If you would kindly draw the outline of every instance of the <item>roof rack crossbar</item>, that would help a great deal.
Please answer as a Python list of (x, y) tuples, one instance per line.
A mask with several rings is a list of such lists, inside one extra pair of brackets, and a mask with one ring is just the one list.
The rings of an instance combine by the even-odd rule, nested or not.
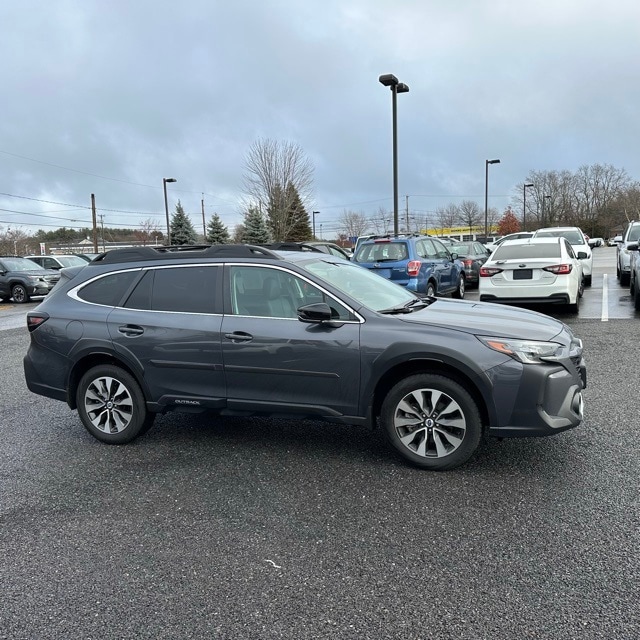
[(215, 245), (190, 245), (162, 246), (147, 246), (117, 249), (108, 251), (95, 258), (89, 265), (111, 264), (115, 263), (182, 258), (202, 258), (213, 257), (236, 258), (261, 258), (282, 259), (277, 254), (264, 247), (244, 244), (217, 244)]

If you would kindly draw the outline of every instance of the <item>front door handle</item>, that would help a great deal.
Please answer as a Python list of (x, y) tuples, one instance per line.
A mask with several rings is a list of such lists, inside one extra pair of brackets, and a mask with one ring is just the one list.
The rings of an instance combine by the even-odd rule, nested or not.
[(235, 343), (242, 342), (247, 342), (253, 340), (253, 336), (251, 334), (243, 332), (235, 332), (231, 333), (226, 333), (224, 337)]
[(129, 337), (141, 335), (144, 333), (144, 329), (142, 327), (135, 325), (123, 325), (118, 328), (119, 332), (124, 335)]

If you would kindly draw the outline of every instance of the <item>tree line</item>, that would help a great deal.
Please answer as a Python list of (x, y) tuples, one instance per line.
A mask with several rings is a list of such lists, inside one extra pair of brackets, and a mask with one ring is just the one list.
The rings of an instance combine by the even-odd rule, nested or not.
[[(274, 241), (305, 241), (313, 238), (309, 208), (312, 202), (313, 166), (300, 147), (293, 143), (260, 138), (250, 148), (245, 159), (243, 186), (245, 198), (241, 206), (242, 221), (231, 232), (216, 212), (209, 218), (204, 236), (197, 232), (179, 200), (170, 221), (170, 244), (180, 244), (245, 242), (258, 244)], [(640, 183), (632, 179), (625, 171), (608, 164), (583, 165), (576, 171), (531, 171), (523, 182), (515, 186), (510, 205), (501, 214), (493, 207), (487, 210), (487, 224), (493, 232), (506, 233), (525, 229), (532, 230), (545, 226), (579, 226), (591, 237), (609, 237), (618, 233), (627, 221), (640, 218)], [(475, 200), (466, 199), (461, 202), (451, 202), (428, 214), (410, 211), (408, 206), (399, 216), (400, 230), (407, 232), (435, 232), (456, 227), (471, 230), (484, 227), (485, 212)], [(0, 253), (34, 252), (38, 243), (70, 244), (92, 237), (92, 228), (74, 229), (63, 227), (53, 231), (40, 230), (31, 237), (18, 229), (0, 229)], [(394, 229), (392, 212), (380, 207), (373, 215), (346, 210), (338, 218), (335, 240), (342, 241), (368, 233), (388, 234)], [(144, 244), (165, 244), (165, 233), (153, 219), (142, 220), (138, 229), (98, 229), (100, 241), (133, 241)]]

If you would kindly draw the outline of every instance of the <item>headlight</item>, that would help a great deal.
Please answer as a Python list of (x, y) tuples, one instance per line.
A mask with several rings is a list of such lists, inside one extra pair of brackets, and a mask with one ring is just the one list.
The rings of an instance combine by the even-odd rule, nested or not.
[(40, 282), (44, 280), (39, 276), (28, 276), (29, 279), (34, 282)]
[(550, 358), (566, 357), (568, 354), (568, 349), (559, 343), (539, 341), (485, 337), (478, 336), (478, 339), (488, 347), (503, 354), (511, 357), (523, 363), (530, 364), (539, 364)]

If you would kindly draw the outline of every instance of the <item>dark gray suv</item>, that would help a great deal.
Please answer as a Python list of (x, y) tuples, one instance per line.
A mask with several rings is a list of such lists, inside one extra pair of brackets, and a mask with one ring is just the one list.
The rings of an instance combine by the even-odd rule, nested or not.
[(147, 247), (109, 252), (82, 268), (64, 268), (60, 283), (36, 309), (26, 314), (31, 342), (23, 364), (30, 391), (63, 401), (77, 411), (86, 429), (103, 443), (127, 443), (148, 429), (156, 414), (174, 410), (211, 411), (227, 415), (261, 415), (309, 418), (354, 425), (380, 425), (392, 446), (411, 463), (436, 471), (456, 467), (471, 457), (483, 435), (506, 437), (550, 435), (577, 426), (582, 420), (586, 375), (581, 343), (563, 323), (532, 311), (484, 303), (421, 297), (350, 262), (317, 252), (278, 252), (243, 244), (181, 249)]

